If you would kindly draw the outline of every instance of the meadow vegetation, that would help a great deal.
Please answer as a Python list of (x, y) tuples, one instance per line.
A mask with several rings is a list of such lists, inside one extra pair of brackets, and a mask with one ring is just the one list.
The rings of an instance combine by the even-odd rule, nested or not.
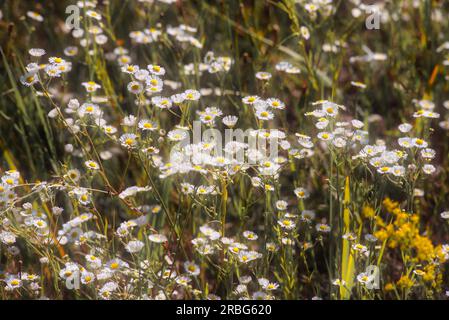
[[(369, 1), (353, 0), (208, 1), (144, 0), (17, 1), (5, 0), (0, 8), (0, 299), (446, 299), (449, 294), (448, 262), (449, 256), (449, 139), (449, 2), (432, 0)], [(225, 140), (225, 132), (244, 132), (244, 139)], [(195, 140), (196, 129), (217, 134)]]

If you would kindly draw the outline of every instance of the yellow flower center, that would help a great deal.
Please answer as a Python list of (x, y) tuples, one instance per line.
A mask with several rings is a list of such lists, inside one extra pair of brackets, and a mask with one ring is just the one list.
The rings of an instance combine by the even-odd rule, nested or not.
[(20, 283), (18, 279), (13, 279), (11, 282), (12, 285), (15, 286), (19, 285), (19, 283)]

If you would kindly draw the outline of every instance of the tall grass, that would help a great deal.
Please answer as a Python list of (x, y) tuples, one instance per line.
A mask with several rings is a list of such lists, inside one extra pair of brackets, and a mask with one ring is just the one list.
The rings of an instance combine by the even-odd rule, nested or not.
[[(367, 30), (365, 22), (373, 9), (358, 1), (112, 1), (64, 1), (40, 3), (6, 0), (1, 8), (0, 121), (0, 298), (10, 299), (443, 299), (447, 296), (448, 224), (448, 117), (448, 6), (441, 0), (377, 2), (381, 29)], [(184, 136), (194, 134), (197, 123), (203, 132), (215, 128), (224, 136), (226, 128), (248, 130), (268, 146), (277, 143), (278, 157), (261, 157), (247, 140), (214, 149), (219, 141), (191, 141), (177, 149)], [(73, 3), (79, 7), (80, 30), (68, 29), (65, 8)], [(245, 162), (219, 155), (224, 148), (228, 156), (233, 148), (244, 150)]]

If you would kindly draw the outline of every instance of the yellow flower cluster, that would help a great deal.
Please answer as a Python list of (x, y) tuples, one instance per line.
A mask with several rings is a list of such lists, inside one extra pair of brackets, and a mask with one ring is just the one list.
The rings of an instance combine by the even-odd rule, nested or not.
[(414, 285), (414, 281), (407, 276), (408, 275), (403, 275), (397, 282), (397, 286), (402, 289), (409, 289)]
[[(400, 248), (405, 263), (409, 263), (422, 265), (427, 264), (422, 269), (418, 278), (434, 287), (438, 286), (442, 280), (442, 276), (438, 269), (439, 262), (445, 262), (445, 256), (442, 250), (441, 246), (434, 246), (431, 240), (426, 236), (420, 234), (419, 230), (420, 224), (419, 215), (405, 212), (400, 207), (399, 203), (387, 198), (383, 202), (383, 206), (389, 214), (388, 223), (380, 216), (376, 216), (376, 222), (378, 229), (374, 234), (380, 241), (385, 242), (387, 247), (391, 249)], [(415, 280), (408, 275), (403, 275), (396, 283), (399, 288), (408, 289), (414, 285)]]
[(371, 207), (369, 205), (365, 205), (362, 209), (362, 213), (363, 217), (368, 218), (370, 219), (375, 217), (375, 210)]
[(388, 247), (393, 249), (398, 247), (409, 255), (413, 261), (420, 262), (429, 261), (436, 257), (436, 250), (430, 239), (428, 237), (420, 235), (419, 230), (419, 216), (416, 214), (410, 214), (400, 209), (399, 203), (387, 198), (383, 202), (386, 211), (392, 215), (391, 222), (387, 223), (379, 216), (377, 216), (376, 221), (379, 228), (375, 233), (375, 236), (382, 241), (387, 240)]

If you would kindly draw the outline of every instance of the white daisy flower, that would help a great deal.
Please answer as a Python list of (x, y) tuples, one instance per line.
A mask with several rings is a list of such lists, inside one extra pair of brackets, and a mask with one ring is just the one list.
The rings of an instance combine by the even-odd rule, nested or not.
[(90, 160), (86, 161), (85, 160), (85, 165), (88, 169), (93, 170), (99, 170), (100, 168), (99, 164), (96, 161)]
[(119, 138), (120, 142), (122, 145), (123, 146), (130, 149), (135, 148), (137, 145), (137, 135), (131, 133), (127, 133), (125, 134), (124, 134)]

